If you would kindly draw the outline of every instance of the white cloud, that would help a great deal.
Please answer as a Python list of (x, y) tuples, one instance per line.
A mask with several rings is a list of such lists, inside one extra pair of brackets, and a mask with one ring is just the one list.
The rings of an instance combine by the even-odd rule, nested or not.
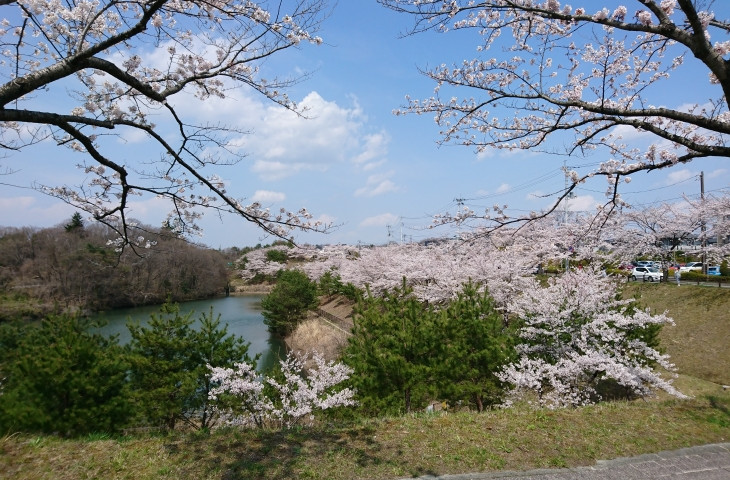
[(655, 135), (649, 132), (641, 130), (637, 130), (636, 128), (626, 125), (620, 125), (611, 129), (610, 132), (615, 138), (620, 138), (622, 142), (633, 142), (633, 141), (657, 139)]
[(274, 203), (283, 202), (286, 198), (286, 193), (263, 190), (257, 190), (251, 198), (251, 202), (270, 203)]
[(148, 141), (150, 137), (144, 131), (137, 129), (127, 129), (123, 131), (118, 139), (118, 142), (124, 144), (135, 144), (142, 143)]
[(518, 156), (520, 159), (534, 157), (541, 154), (540, 152), (524, 149), (516, 148), (511, 150), (504, 148), (488, 148), (481, 152), (476, 153), (476, 160), (480, 161), (491, 158), (507, 158), (512, 159)]
[(505, 183), (502, 183), (497, 189), (495, 193), (500, 194), (509, 192), (511, 190), (511, 186), (509, 184)]
[(367, 181), (365, 186), (356, 190), (353, 196), (363, 196), (372, 197), (390, 192), (397, 191), (398, 187), (389, 178), (394, 172), (388, 172), (388, 173), (372, 175), (368, 177)]
[(0, 208), (4, 212), (9, 212), (13, 209), (23, 209), (30, 208), (35, 202), (35, 198), (28, 196), (21, 196), (23, 197), (0, 198)]
[(389, 213), (386, 213), (375, 216), (369, 217), (360, 222), (360, 227), (381, 227), (394, 224), (399, 220), (399, 217), (393, 214)]
[(43, 195), (39, 194), (38, 197), (29, 196), (7, 197), (0, 198), (0, 209), (3, 213), (3, 217), (0, 222), (1, 226), (20, 227), (29, 226), (45, 228), (54, 226), (64, 222), (71, 218), (75, 210), (72, 206)]
[(368, 163), (362, 166), (361, 170), (365, 172), (370, 171), (376, 169), (376, 168), (381, 166), (386, 163), (386, 159), (380, 159), (380, 160)]
[[(364, 117), (359, 107), (344, 108), (325, 100), (317, 92), (311, 92), (299, 104), (306, 109), (306, 119), (290, 111), (277, 106), (268, 107), (253, 127), (256, 133), (242, 137), (237, 141), (242, 150), (255, 159), (253, 170), (265, 179), (272, 180), (283, 178), (305, 170), (314, 170), (323, 171), (333, 164), (344, 160), (351, 154), (360, 148), (363, 122)], [(381, 152), (384, 140), (382, 135), (365, 137), (365, 152), (359, 155), (363, 162)]]
[(599, 204), (593, 196), (589, 195), (578, 195), (578, 196), (568, 199), (567, 204), (567, 209), (572, 212), (582, 212), (586, 211), (591, 212), (595, 211), (597, 205)]
[(166, 218), (168, 213), (174, 208), (168, 199), (157, 197), (151, 197), (146, 199), (129, 202), (128, 216), (145, 224), (154, 226), (159, 225)]
[(707, 178), (709, 179), (718, 178), (723, 176), (727, 174), (728, 170), (723, 168), (719, 169), (717, 169), (709, 173), (708, 172)]
[(365, 164), (371, 164), (387, 154), (387, 146), (390, 140), (389, 136), (384, 131), (376, 134), (365, 135), (363, 139), (363, 151), (358, 155), (353, 158), (353, 163), (358, 165)]
[(259, 174), (264, 180), (276, 180), (288, 177), (296, 174), (302, 171), (311, 170), (325, 171), (327, 166), (302, 163), (290, 163), (275, 161), (269, 161), (257, 160), (251, 168), (252, 171)]
[(698, 175), (694, 172), (693, 172), (688, 169), (683, 169), (679, 170), (673, 170), (668, 173), (666, 179), (666, 184), (670, 185), (684, 181), (692, 178)]

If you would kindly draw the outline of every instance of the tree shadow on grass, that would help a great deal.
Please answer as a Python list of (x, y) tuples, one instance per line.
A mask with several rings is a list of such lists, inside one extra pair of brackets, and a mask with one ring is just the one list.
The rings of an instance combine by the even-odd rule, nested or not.
[(729, 399), (711, 395), (707, 397), (711, 406), (714, 410), (712, 415), (707, 419), (711, 423), (716, 424), (722, 427), (730, 427), (730, 401)]
[[(398, 452), (388, 451), (374, 437), (376, 431), (373, 427), (359, 426), (355, 427), (329, 429), (322, 427), (272, 431), (225, 429), (209, 435), (189, 435), (167, 445), (168, 452), (174, 455), (184, 454), (198, 470), (205, 472), (206, 476), (223, 480), (299, 478), (328, 478), (328, 469), (344, 469), (348, 465), (367, 470), (368, 467), (390, 467), (397, 470), (403, 470), (409, 468), (400, 459)], [(355, 471), (338, 474), (341, 479), (357, 476)], [(428, 471), (408, 472), (419, 475), (434, 474)]]

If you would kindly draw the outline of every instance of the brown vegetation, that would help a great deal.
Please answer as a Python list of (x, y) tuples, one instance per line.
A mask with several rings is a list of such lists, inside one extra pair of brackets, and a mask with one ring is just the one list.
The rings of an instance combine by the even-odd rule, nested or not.
[(326, 299), (319, 307), (319, 311), (310, 312), (306, 320), (299, 325), (286, 339), (287, 348), (292, 351), (317, 351), (327, 360), (335, 360), (339, 357), (342, 350), (346, 345), (352, 326), (352, 318), (353, 302), (343, 297), (336, 296)]
[(139, 232), (155, 244), (148, 249), (117, 251), (107, 243), (113, 241), (116, 235), (111, 229), (99, 224), (87, 226), (80, 225), (70, 230), (62, 226), (44, 229), (26, 228), (0, 228), (0, 289), (3, 299), (0, 311), (5, 319), (21, 317), (35, 318), (57, 311), (97, 310), (146, 304), (162, 303), (169, 299), (176, 301), (213, 297), (224, 293), (227, 280), (226, 259), (221, 252), (197, 246), (179, 238), (147, 228)]

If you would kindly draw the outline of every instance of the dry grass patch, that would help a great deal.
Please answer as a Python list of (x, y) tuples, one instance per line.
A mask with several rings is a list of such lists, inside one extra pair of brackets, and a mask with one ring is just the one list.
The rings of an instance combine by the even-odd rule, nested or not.
[(340, 329), (324, 321), (312, 313), (308, 319), (298, 325), (295, 330), (286, 340), (287, 347), (292, 351), (309, 352), (316, 351), (322, 355), (325, 360), (336, 360), (347, 343), (348, 334)]
[(286, 339), (287, 346), (290, 350), (306, 352), (317, 351), (327, 360), (337, 360), (345, 347), (353, 325), (352, 317), (353, 303), (343, 297), (335, 296), (321, 304), (319, 308), (328, 313), (335, 316), (337, 320), (320, 317), (316, 312), (310, 312), (306, 320), (299, 324), (295, 330)]

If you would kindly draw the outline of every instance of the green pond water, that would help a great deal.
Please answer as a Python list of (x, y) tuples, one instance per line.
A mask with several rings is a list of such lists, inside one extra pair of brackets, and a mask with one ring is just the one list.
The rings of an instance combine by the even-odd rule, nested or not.
[[(246, 342), (250, 342), (249, 351), (250, 356), (261, 354), (258, 364), (258, 371), (265, 371), (286, 355), (286, 351), (283, 341), (270, 335), (265, 324), (260, 305), (262, 295), (245, 295), (179, 303), (181, 315), (194, 310), (193, 318), (197, 319), (204, 313), (208, 313), (212, 305), (214, 316), (220, 314), (221, 325), (228, 325), (228, 334), (233, 334), (244, 338)], [(113, 310), (95, 314), (90, 318), (104, 321), (105, 325), (95, 330), (104, 335), (118, 335), (119, 344), (126, 345), (132, 338), (126, 325), (130, 322), (139, 322), (143, 325), (149, 322), (150, 314), (159, 313), (160, 305), (145, 306)]]

